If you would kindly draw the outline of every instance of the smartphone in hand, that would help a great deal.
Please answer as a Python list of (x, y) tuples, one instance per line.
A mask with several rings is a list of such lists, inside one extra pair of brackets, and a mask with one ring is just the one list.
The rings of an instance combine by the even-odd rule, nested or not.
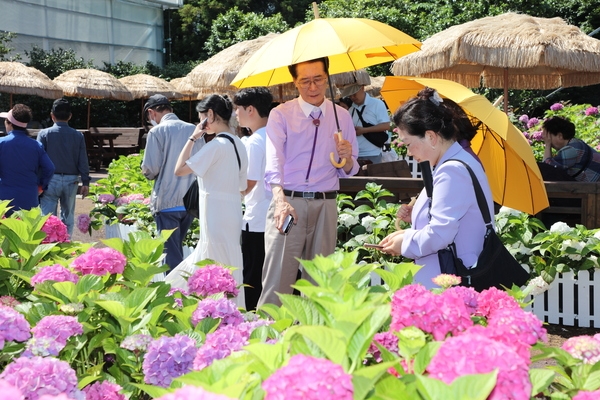
[(382, 245), (367, 243), (366, 243), (362, 245), (366, 248), (371, 248), (380, 250), (384, 247)]
[(202, 130), (206, 129), (207, 123), (207, 118), (203, 119), (200, 123), (200, 127)]
[(290, 231), (294, 221), (294, 219), (290, 213), (285, 219), (283, 224), (282, 229), (283, 233), (287, 235), (289, 231)]

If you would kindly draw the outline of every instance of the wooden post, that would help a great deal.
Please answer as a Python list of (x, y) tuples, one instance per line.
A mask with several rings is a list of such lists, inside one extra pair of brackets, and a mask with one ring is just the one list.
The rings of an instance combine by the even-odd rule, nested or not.
[(318, 7), (316, 2), (313, 2), (312, 4), (313, 12), (315, 16), (315, 19), (320, 18), (319, 13)]

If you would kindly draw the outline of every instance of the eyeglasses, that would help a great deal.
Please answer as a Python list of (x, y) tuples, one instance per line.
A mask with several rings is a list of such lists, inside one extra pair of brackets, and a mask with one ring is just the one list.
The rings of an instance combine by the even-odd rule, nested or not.
[(317, 77), (311, 80), (309, 79), (303, 79), (298, 81), (297, 83), (298, 87), (303, 88), (301, 89), (306, 89), (310, 88), (311, 84), (313, 84), (317, 87), (319, 88), (323, 86), (323, 85), (327, 83), (327, 79), (324, 77)]

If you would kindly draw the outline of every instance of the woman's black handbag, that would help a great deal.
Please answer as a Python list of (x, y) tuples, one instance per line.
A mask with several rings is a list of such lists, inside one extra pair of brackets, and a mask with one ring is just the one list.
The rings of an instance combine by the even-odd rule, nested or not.
[[(194, 179), (193, 183), (191, 184), (183, 198), (184, 207), (188, 213), (196, 218), (199, 218), (199, 187), (197, 179)], [(229, 136), (224, 134), (217, 134), (216, 137), (222, 137), (230, 141), (235, 149), (238, 165), (241, 170), (241, 162), (239, 154), (236, 146), (233, 139)]]
[(461, 160), (449, 160), (463, 163), (471, 176), (479, 208), (486, 226), (483, 249), (478, 258), (476, 265), (470, 268), (465, 267), (462, 261), (457, 255), (454, 241), (445, 249), (439, 251), (438, 256), (440, 263), (440, 269), (442, 273), (450, 273), (460, 276), (462, 280), (461, 285), (474, 288), (475, 290), (480, 291), (493, 287), (500, 289), (511, 288), (513, 284), (520, 286), (524, 285), (530, 278), (529, 274), (509, 252), (498, 237), (491, 223), (491, 218), (484, 194), (475, 175), (469, 166)]

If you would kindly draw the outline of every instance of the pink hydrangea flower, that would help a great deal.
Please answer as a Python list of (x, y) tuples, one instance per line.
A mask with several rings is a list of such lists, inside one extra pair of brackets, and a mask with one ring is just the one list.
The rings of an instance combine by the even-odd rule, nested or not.
[(79, 279), (78, 275), (74, 274), (70, 270), (59, 264), (54, 264), (56, 265), (42, 267), (31, 279), (31, 285), (35, 286), (46, 281), (50, 281), (61, 282), (69, 281), (75, 283), (77, 283)]
[(102, 382), (94, 382), (93, 384), (86, 387), (83, 390), (86, 396), (86, 400), (126, 400), (126, 397), (122, 394), (117, 393), (123, 388), (117, 384), (112, 383), (108, 381), (104, 381)]
[(519, 121), (525, 124), (529, 121), (529, 117), (528, 116), (524, 114), (519, 117)]
[(173, 379), (185, 374), (191, 371), (197, 350), (195, 340), (185, 335), (178, 334), (173, 337), (164, 336), (151, 342), (148, 346), (147, 352), (144, 357), (143, 365), (144, 379), (146, 383), (163, 387), (169, 387)]
[(549, 107), (553, 111), (557, 111), (563, 109), (564, 107), (562, 103), (555, 103)]
[(46, 237), (42, 241), (42, 243), (60, 243), (69, 242), (69, 237), (66, 225), (57, 217), (53, 215), (50, 215), (42, 227), (41, 230), (46, 233)]
[(225, 295), (237, 296), (239, 290), (237, 289), (235, 280), (230, 270), (220, 265), (210, 264), (197, 269), (188, 280), (188, 288), (190, 293), (194, 293), (199, 296), (205, 297), (220, 293), (225, 293)]
[(539, 119), (534, 117), (533, 117), (529, 119), (526, 124), (528, 129), (529, 129), (535, 126), (539, 123)]
[(83, 275), (93, 274), (95, 275), (102, 276), (108, 273), (113, 274), (117, 273), (122, 274), (127, 261), (125, 256), (118, 251), (108, 247), (98, 249), (96, 248), (91, 248), (85, 253), (77, 257), (72, 263), (72, 267)]
[(70, 399), (81, 399), (83, 396), (77, 387), (77, 377), (75, 371), (71, 368), (67, 362), (50, 357), (35, 357), (29, 358), (21, 357), (7, 365), (3, 372), (0, 375), (0, 379), (4, 379), (8, 383), (18, 388), (23, 394), (27, 400), (38, 400), (45, 395), (50, 395), (54, 396), (64, 394)]
[(232, 352), (241, 350), (244, 346), (248, 344), (249, 332), (240, 331), (237, 326), (228, 325), (221, 327), (214, 332), (207, 334), (205, 343), (199, 348), (192, 366), (194, 370), (201, 370), (212, 364), (215, 360), (219, 360), (229, 356)]
[(445, 295), (447, 296), (453, 294), (458, 297), (462, 298), (468, 311), (471, 315), (475, 314), (477, 310), (478, 301), (478, 297), (479, 293), (474, 289), (470, 287), (458, 286), (454, 286), (447, 289)]
[(199, 302), (197, 308), (192, 315), (191, 320), (194, 325), (196, 325), (203, 319), (208, 317), (216, 319), (221, 319), (221, 325), (238, 325), (244, 322), (244, 318), (234, 302), (226, 298), (215, 299), (211, 298), (206, 298)]
[(144, 198), (145, 197), (141, 194), (132, 194), (128, 195), (117, 198), (115, 204), (118, 206), (125, 205), (135, 201), (138, 202), (143, 202)]
[(461, 283), (461, 278), (458, 276), (450, 274), (440, 274), (433, 278), (432, 277), (432, 282), (438, 286), (442, 287), (443, 288), (447, 288), (458, 285)]
[(492, 313), (498, 309), (507, 308), (515, 309), (516, 308), (520, 309), (520, 305), (515, 299), (505, 292), (494, 287), (484, 290), (478, 295), (477, 315), (485, 317), (489, 317)]
[(600, 390), (595, 390), (597, 391), (580, 391), (571, 399), (574, 400), (596, 400), (600, 399)]
[(458, 377), (469, 374), (489, 373), (496, 369), (499, 370), (496, 386), (487, 400), (514, 399), (529, 399), (532, 387), (529, 377), (527, 363), (511, 347), (476, 333), (468, 332), (459, 336), (451, 337), (444, 341), (440, 348), (427, 367), (427, 371), (433, 378), (438, 379), (447, 384), (451, 383)]
[(41, 319), (35, 327), (31, 329), (31, 331), (35, 338), (51, 338), (64, 347), (69, 339), (70, 337), (83, 334), (83, 325), (77, 321), (77, 318), (72, 316), (54, 315), (50, 315)]
[(414, 326), (426, 332), (431, 333), (435, 340), (443, 340), (448, 333), (455, 335), (473, 325), (470, 315), (462, 297), (456, 295), (452, 292), (445, 291), (443, 294), (437, 295), (426, 290), (422, 285), (412, 284), (399, 289), (392, 297), (392, 322), (389, 328), (393, 331), (398, 331), (407, 326)]
[(600, 341), (595, 337), (583, 335), (581, 336), (571, 337), (565, 341), (561, 347), (575, 358), (582, 360), (586, 364), (594, 364), (600, 361)]
[(3, 349), (5, 341), (13, 341), (22, 342), (27, 340), (31, 336), (30, 331), (30, 325), (22, 314), (12, 308), (4, 306), (0, 306), (0, 350)]
[(85, 233), (89, 233), (90, 226), (91, 222), (91, 217), (87, 214), (79, 214), (77, 218), (77, 226), (80, 232)]
[(0, 306), (6, 306), (12, 308), (13, 308), (20, 304), (20, 302), (13, 297), (8, 295), (4, 295), (6, 296), (0, 296)]
[(596, 107), (590, 107), (585, 110), (585, 115), (588, 116), (593, 115), (597, 115), (598, 113), (598, 108)]
[(4, 380), (0, 379), (0, 392), (2, 395), (3, 400), (23, 400), (24, 398), (21, 392), (17, 387), (12, 385)]
[(190, 386), (185, 386), (181, 388), (176, 390), (172, 393), (162, 396), (154, 400), (234, 400), (227, 396), (219, 394), (212, 393), (207, 391), (200, 387)]
[(70, 400), (70, 398), (66, 395), (64, 394), (60, 394), (55, 396), (53, 395), (45, 395), (41, 396), (38, 400)]
[(535, 141), (542, 141), (543, 139), (543, 135), (542, 131), (536, 131), (532, 133), (531, 138)]
[(292, 356), (287, 364), (274, 373), (261, 384), (266, 393), (265, 400), (323, 400), (327, 399), (346, 400), (353, 400), (353, 390), (352, 377), (344, 371), (342, 367), (326, 359), (317, 358), (301, 354)]
[(385, 348), (392, 353), (398, 354), (398, 337), (391, 332), (384, 332), (382, 333), (378, 333), (374, 335), (373, 341), (370, 345), (368, 351), (369, 354), (372, 354), (375, 361), (379, 363), (383, 361), (381, 357), (381, 353), (379, 349), (374, 343), (377, 343)]
[(111, 203), (115, 200), (115, 196), (111, 194), (100, 194), (98, 197), (98, 201), (103, 204), (107, 204)]
[(530, 347), (540, 341), (547, 342), (547, 330), (543, 327), (543, 323), (535, 314), (516, 308), (509, 308), (495, 310), (488, 319), (488, 323), (487, 330), (492, 333), (492, 338), (513, 348), (522, 357), (529, 363), (530, 358)]

